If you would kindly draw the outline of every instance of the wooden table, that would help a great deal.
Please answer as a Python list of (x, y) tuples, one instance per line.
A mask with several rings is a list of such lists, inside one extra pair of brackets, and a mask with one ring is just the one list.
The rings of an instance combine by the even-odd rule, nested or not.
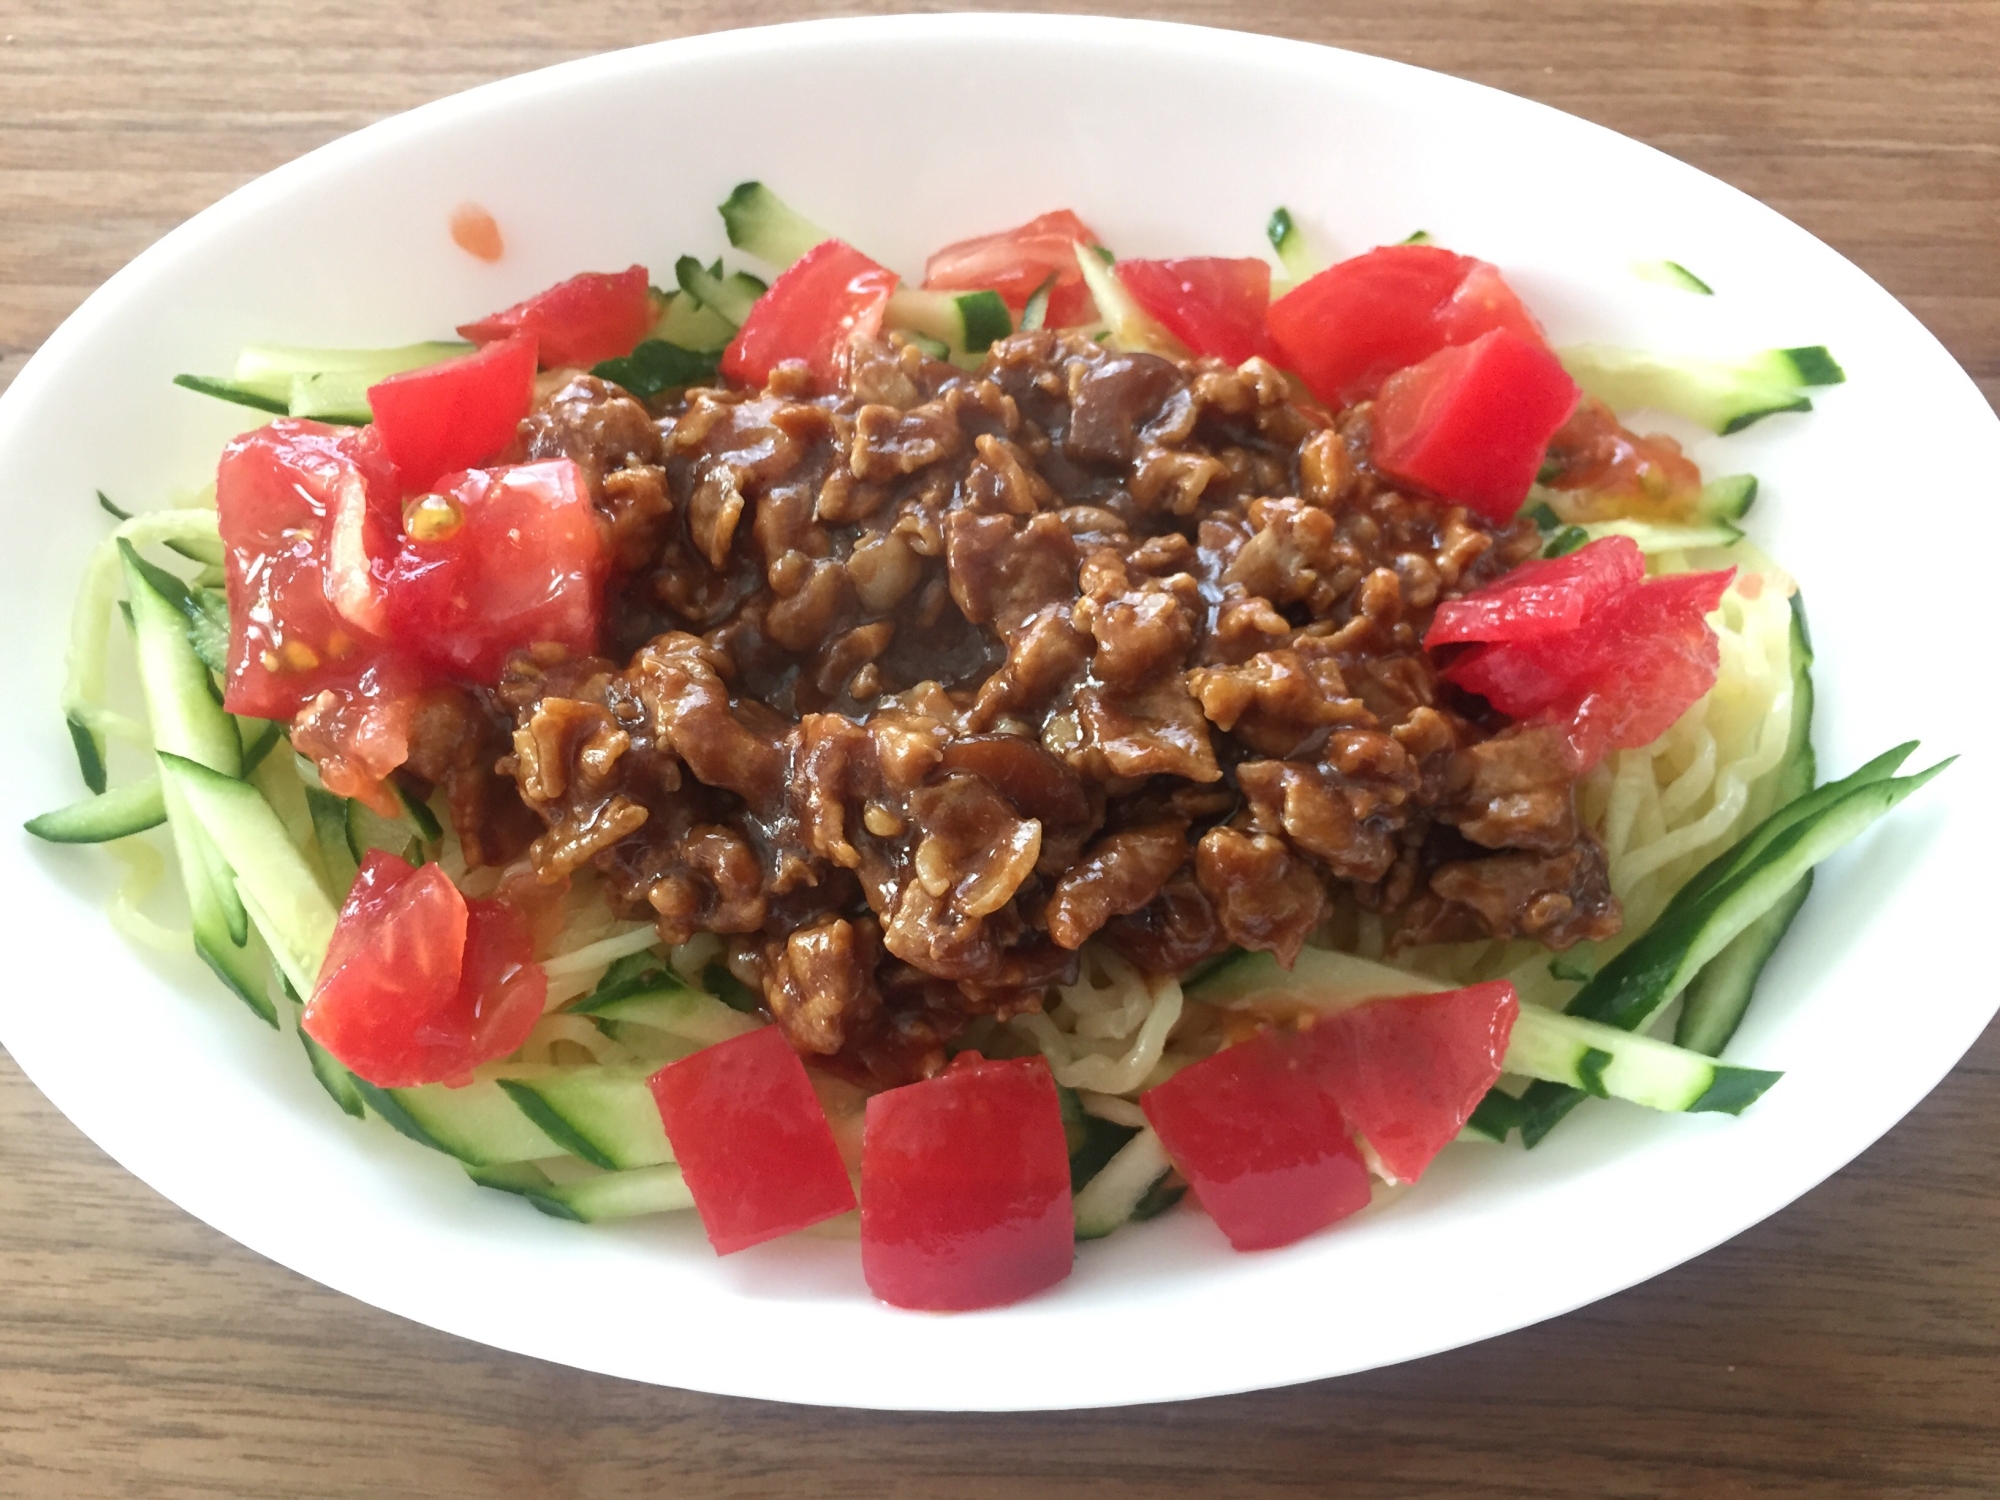
[[(177, 1497), (989, 1496), (1523, 1496), (1716, 1500), (1742, 1496), (1991, 1496), (2000, 1493), (2000, 1032), (1994, 1034), (1889, 1138), (1795, 1207), (1697, 1262), (1571, 1317), (1477, 1347), (1337, 1382), (1172, 1407), (1040, 1416), (900, 1416), (800, 1409), (651, 1389), (500, 1354), (397, 1320), (264, 1262), (165, 1203), (100, 1155), (0, 1058), (0, 1496)], [(1483, 0), (1152, 0), (1103, 8), (1275, 32), (1380, 53), (1531, 95), (1662, 147), (1770, 202), (1854, 259), (1914, 309), (1996, 400), (2000, 393), (2000, 7), (1991, 0), (1557, 0), (1529, 9)], [(873, 7), (784, 0), (600, 0), (576, 6), (401, 0), (233, 7), (210, 0), (8, 0), (0, 25), (0, 382), (103, 278), (173, 225), (264, 170), (378, 117), (474, 84), (587, 52), (733, 25)]]

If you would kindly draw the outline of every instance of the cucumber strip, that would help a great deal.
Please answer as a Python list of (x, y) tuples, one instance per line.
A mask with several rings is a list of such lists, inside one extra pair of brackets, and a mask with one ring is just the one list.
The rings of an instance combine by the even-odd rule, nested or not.
[(1764, 1093), (1782, 1074), (1718, 1063), (1710, 1057), (1642, 1035), (1531, 1005), (1522, 1005), (1509, 1040), (1504, 1071), (1570, 1087), (1598, 1097), (1614, 1097), (1668, 1112), (1722, 1112), (1737, 1114)]
[(287, 401), (288, 415), (348, 425), (362, 425), (372, 421), (372, 410), (366, 398), (366, 390), (385, 375), (340, 371), (329, 371), (291, 376)]
[(412, 823), (403, 819), (386, 819), (357, 799), (345, 799), (344, 820), (344, 840), (347, 851), (357, 866), (365, 860), (369, 852), (379, 849), (402, 857), (414, 864), (422, 862), (422, 837)]
[(1013, 333), (1012, 317), (1003, 300), (994, 291), (946, 292), (900, 287), (889, 298), (884, 321), (887, 328), (915, 333), (944, 343), (955, 357), (981, 356), (992, 343)]
[(278, 415), (289, 415), (290, 380), (286, 379), (283, 383), (267, 382), (252, 386), (221, 378), (182, 373), (172, 377), (172, 384), (191, 391), (235, 404)]
[(597, 377), (617, 384), (643, 399), (649, 399), (669, 390), (710, 383), (716, 379), (719, 366), (716, 354), (699, 352), (656, 338), (649, 338), (638, 345), (630, 355), (600, 362), (591, 371)]
[(155, 775), (142, 782), (91, 797), (29, 820), (23, 826), (29, 834), (49, 842), (77, 844), (105, 842), (154, 828), (166, 821), (167, 813), (160, 779)]
[[(223, 551), (219, 537), (211, 539), (203, 538), (169, 538), (164, 543), (169, 549), (193, 561), (220, 567), (223, 562)], [(96, 497), (103, 510), (122, 523), (134, 520), (134, 513), (125, 510), (114, 502), (101, 490), (96, 490)]]
[(1429, 244), (1433, 242), (1433, 236), (1426, 230), (1419, 228), (1404, 238), (1400, 243), (1406, 245), (1412, 245)]
[(65, 720), (77, 758), (81, 776), (87, 788), (94, 794), (104, 795), (108, 786), (108, 775), (104, 757), (104, 746), (99, 735), (76, 718), (72, 717)]
[(677, 291), (666, 295), (663, 308), (649, 335), (649, 339), (666, 343), (695, 354), (719, 355), (732, 339), (735, 330), (733, 325), (692, 296)]
[(343, 1112), (356, 1119), (365, 1118), (365, 1100), (359, 1080), (301, 1028), (297, 1033), (307, 1055), (312, 1072), (325, 1090)]
[(487, 1167), (563, 1155), (565, 1150), (528, 1118), (497, 1082), (476, 1082), (456, 1089), (437, 1082), (417, 1087), (384, 1089), (351, 1074), (357, 1092), (388, 1124), (409, 1138), (455, 1158), (470, 1167)]
[(1765, 351), (1730, 363), (1690, 357), (1668, 359), (1648, 353), (1599, 345), (1580, 345), (1557, 351), (1566, 369), (1585, 391), (1622, 412), (1648, 407), (1675, 412), (1726, 436), (1774, 413), (1812, 410), (1805, 387), (1841, 383), (1845, 374), (1822, 346)]
[[(1685, 991), (1674, 1042), (1711, 1055), (1719, 1055), (1736, 1030), (1752, 998), (1760, 974), (1810, 892), (1811, 871), (1696, 975)], [(1767, 795), (1773, 808), (1784, 809), (1811, 793), (1816, 776), (1816, 759), (1810, 738), (1815, 695), (1810, 669), (1813, 658), (1802, 599), (1796, 592), (1791, 596), (1790, 655), (1793, 695), (1785, 756), (1772, 774), (1768, 792), (1753, 788), (1753, 808)]]
[(1075, 1195), (1074, 1201), (1075, 1235), (1078, 1240), (1101, 1239), (1130, 1220), (1142, 1201), (1172, 1167), (1156, 1133), (1149, 1126), (1135, 1133)]
[(501, 1080), (499, 1085), (521, 1112), (568, 1152), (593, 1165), (612, 1171), (652, 1166), (674, 1160), (656, 1101), (641, 1071), (594, 1066), (560, 1071), (536, 1078)]
[(254, 786), (225, 776), (178, 755), (160, 753), (172, 818), (175, 797), (179, 795), (230, 867), (282, 972), (298, 993), (309, 994), (313, 988), (337, 917), (333, 902), (288, 835), (276, 812)]
[(217, 674), (227, 674), (229, 626), (226, 597), (220, 589), (206, 588), (190, 590), (183, 588), (172, 600), (185, 616), (191, 644), (205, 666)]
[(1770, 908), (1697, 973), (1686, 989), (1674, 1036), (1674, 1044), (1711, 1057), (1719, 1056), (1738, 1028), (1753, 995), (1756, 982), (1809, 895), (1813, 878), (1810, 870)]
[[(283, 726), (274, 720), (258, 720), (239, 716), (236, 720), (240, 736), (250, 732), (251, 738), (242, 741), (242, 774), (246, 777), (252, 773), (285, 737)], [(263, 727), (252, 732), (250, 726), (259, 724)]]
[(1643, 280), (1657, 284), (1705, 296), (1714, 296), (1712, 287), (1681, 264), (1671, 260), (1634, 262), (1633, 272)]
[(270, 381), (286, 381), (297, 375), (345, 374), (366, 377), (368, 384), (397, 373), (432, 365), (472, 352), (475, 345), (461, 341), (430, 341), (388, 348), (321, 348), (272, 345), (248, 345), (240, 351), (232, 376), (236, 382), (247, 384)]
[(443, 838), (443, 828), (436, 815), (426, 803), (399, 781), (393, 781), (392, 786), (409, 822), (423, 841), (432, 844), (438, 843)]
[(279, 1026), (276, 1007), (270, 995), (270, 967), (268, 955), (254, 937), (246, 944), (240, 945), (208, 934), (218, 921), (211, 910), (206, 911), (190, 896), (192, 937), (196, 953), (225, 986), (248, 1006), (255, 1015), (275, 1029)]
[(348, 839), (349, 830), (347, 800), (307, 782), (302, 788), (312, 825), (314, 841), (327, 877), (328, 888), (335, 896), (343, 896), (352, 884), (357, 872), (358, 860), (352, 855)]
[(910, 345), (919, 349), (930, 358), (941, 361), (950, 361), (953, 352), (950, 346), (943, 341), (918, 333), (904, 331), (902, 335)]
[(677, 988), (664, 986), (657, 989), (599, 1000), (594, 996), (573, 1008), (573, 1012), (609, 1022), (635, 1022), (706, 1046), (762, 1028), (763, 1021), (730, 1008), (704, 992), (683, 986)]
[(178, 602), (189, 594), (182, 581), (141, 559), (130, 542), (120, 537), (117, 544), (124, 567), (140, 674), (156, 747), (161, 751), (189, 758), (233, 778), (241, 772), (242, 745), (233, 720), (220, 707), (208, 669), (193, 648), (186, 612)]
[(1740, 521), (1749, 511), (1758, 493), (1758, 479), (1752, 474), (1738, 474), (1719, 477), (1704, 484), (1697, 502), (1697, 516), (1704, 521), (1731, 522)]
[(1633, 540), (1646, 555), (1700, 548), (1726, 548), (1741, 540), (1745, 533), (1732, 522), (1718, 518), (1699, 525), (1664, 525), (1628, 519), (1620, 519), (1577, 526), (1588, 541), (1610, 536), (1624, 536)]
[(1729, 848), (1697, 872), (1675, 896), (1673, 902), (1684, 910), (1710, 891), (1755, 865), (1766, 849), (1803, 822), (1813, 818), (1857, 789), (1888, 781), (1917, 746), (1916, 740), (1891, 749), (1839, 780), (1797, 796), (1772, 813)]
[(1319, 268), (1307, 245), (1302, 231), (1287, 208), (1281, 205), (1273, 211), (1266, 225), (1266, 235), (1286, 275), (1294, 284), (1301, 283), (1316, 273)]
[(1046, 321), (1049, 301), (1057, 281), (1056, 273), (1051, 272), (1030, 295), (1025, 304), (1018, 326), (1020, 331), (1033, 331), (1042, 328)]
[(588, 1223), (692, 1208), (695, 1204), (678, 1167), (670, 1164), (591, 1177), (558, 1185), (532, 1161), (505, 1166), (468, 1169), (468, 1175), (479, 1185), (523, 1196), (537, 1209), (555, 1218)]
[(1788, 818), (1793, 808), (1782, 809), (1743, 841), (1753, 850), (1684, 903), (1678, 894), (1651, 929), (1611, 960), (1572, 1000), (1568, 1012), (1631, 1028), (1645, 1023), (1674, 997), (1704, 964), (1778, 901), (1805, 873), (1854, 838), (1951, 764), (1949, 759), (1915, 775), (1857, 785), (1804, 816), (1791, 819), (1775, 838), (1761, 839), (1762, 828)]
[(1107, 330), (1102, 341), (1109, 348), (1131, 352), (1149, 352), (1173, 358), (1186, 352), (1173, 337), (1139, 307), (1100, 252), (1101, 247), (1086, 247), (1079, 242), (1072, 245), (1076, 260)]
[(768, 288), (755, 278), (741, 272), (733, 273), (726, 277), (721, 274), (719, 261), (713, 266), (704, 268), (693, 256), (682, 256), (676, 263), (676, 279), (682, 291), (695, 301), (729, 323), (732, 330), (741, 326), (755, 300)]
[(234, 777), (242, 770), (242, 746), (235, 722), (218, 704), (209, 672), (193, 648), (186, 614), (177, 601), (188, 594), (182, 581), (142, 560), (128, 539), (119, 536), (117, 545), (125, 574), (141, 683), (162, 765), (162, 800), (174, 837), (189, 908), (192, 938), (198, 953), (258, 1015), (275, 1026), (276, 1014), (256, 964), (242, 953), (249, 934), (249, 914), (225, 860), (168, 765), (186, 766), (257, 796)]
[(832, 236), (792, 209), (759, 181), (740, 183), (718, 207), (730, 245), (783, 270)]
[[(1840, 790), (1829, 802), (1816, 793), (1774, 814), (1675, 896), (1654, 926), (1619, 953), (1570, 1001), (1567, 1012), (1630, 1032), (1645, 1026), (1710, 961), (1783, 900), (1814, 866), (1850, 841), (1949, 765), (1949, 759), (1913, 776), (1854, 784), (1862, 772), (1820, 791)], [(1585, 1096), (1578, 1088), (1538, 1081), (1522, 1096), (1524, 1145), (1537, 1144)], [(1794, 816), (1794, 809), (1816, 801), (1813, 810)], [(1773, 838), (1764, 835), (1775, 824), (1784, 829)]]

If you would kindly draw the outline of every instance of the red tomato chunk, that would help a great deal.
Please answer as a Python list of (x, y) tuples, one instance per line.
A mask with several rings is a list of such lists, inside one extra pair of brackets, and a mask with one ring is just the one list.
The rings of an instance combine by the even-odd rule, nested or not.
[(502, 311), (458, 329), (460, 336), (482, 345), (524, 334), (535, 339), (542, 368), (586, 366), (627, 355), (646, 335), (656, 318), (646, 267), (635, 265), (620, 273), (582, 273)]
[[(373, 658), (372, 644), (335, 607), (329, 593), (327, 532), (345, 491), (358, 527), (369, 527), (371, 497), (395, 494), (394, 475), (367, 429), (338, 429), (302, 419), (281, 418), (228, 444), (219, 463), (217, 481), (218, 522), (226, 552), (226, 587), (232, 628), (224, 702), (231, 713), (284, 720), (321, 689), (352, 684)], [(387, 550), (394, 543), (381, 522), (361, 545)]]
[(722, 358), (721, 371), (732, 379), (761, 389), (779, 363), (804, 361), (823, 388), (834, 388), (844, 376), (852, 339), (879, 334), (887, 303), (897, 284), (897, 276), (839, 240), (828, 240), (817, 246), (779, 276), (755, 304)]
[(714, 1045), (661, 1069), (649, 1080), (670, 1143), (715, 1252), (726, 1255), (852, 1210), (857, 1204), (829, 1125), (800, 1058), (773, 1025)]
[(934, 1078), (874, 1095), (866, 1105), (861, 1199), (863, 1271), (873, 1294), (896, 1307), (943, 1311), (1003, 1305), (1045, 1289), (1069, 1275), (1074, 1257), (1074, 1219), (1067, 1145), (1054, 1081), (1043, 1058), (989, 1061), (963, 1052), (947, 1071)]
[(316, 986), (301, 1019), (305, 1032), (359, 1077), (380, 1087), (407, 1087), (466, 1078), (475, 1066), (518, 1050), (542, 1012), (547, 980), (533, 956), (527, 923), (517, 910), (499, 901), (467, 901), (436, 864), (416, 868), (394, 855), (375, 850), (364, 862), (343, 905)]
[(1414, 1182), (1443, 1147), (1451, 1142), (1499, 1075), (1519, 1005), (1514, 987), (1503, 979), (1451, 992), (1377, 1001), (1319, 1020), (1305, 1035), (1320, 1080), (1338, 1102), (1347, 1128), (1367, 1142), (1384, 1168), (1398, 1181)]
[(1367, 398), (1392, 372), (1414, 365), (1449, 345), (1468, 343), (1495, 329), (1506, 329), (1535, 344), (1544, 342), (1539, 327), (1494, 266), (1428, 244), (1381, 247), (1340, 263), (1304, 281), (1269, 307), (1269, 330), (1285, 362), (1323, 403), (1337, 407)]
[(535, 339), (524, 334), (499, 340), (470, 355), (390, 377), (367, 392), (376, 430), (405, 491), (424, 491), (443, 474), (471, 467), (495, 456), (509, 445), (532, 402), (536, 357)]
[(1375, 404), (1371, 453), (1376, 465), (1390, 475), (1463, 503), (1495, 523), (1510, 521), (1528, 494), (1550, 439), (1575, 407), (1579, 391), (1552, 352), (1508, 329), (1496, 329), (1467, 344), (1451, 346), (1388, 379)]
[(496, 681), (509, 652), (536, 642), (557, 641), (578, 654), (593, 654), (597, 647), (601, 592), (610, 561), (581, 470), (568, 458), (449, 476), (438, 493), (413, 500), (390, 594), (389, 619), (396, 639), (434, 669), (480, 682)]
[(936, 252), (925, 265), (925, 289), (949, 291), (994, 290), (1018, 317), (1034, 292), (1053, 277), (1044, 320), (1047, 327), (1068, 327), (1093, 321), (1097, 313), (1075, 258), (1075, 246), (1095, 247), (1099, 237), (1069, 209), (1049, 212), (1013, 229), (957, 242)]
[(1369, 1175), (1336, 1103), (1318, 1072), (1316, 1055), (1300, 1034), (1270, 1030), (1184, 1069), (1140, 1097), (1141, 1106), (1174, 1164), (1188, 1179), (1197, 1198), (1236, 1250), (1264, 1249), (1290, 1244), (1367, 1206), (1370, 1196)]
[(1560, 558), (1531, 560), (1474, 593), (1439, 603), (1423, 644), (1430, 649), (1444, 644), (1535, 639), (1578, 629), (1607, 601), (1642, 582), (1645, 575), (1644, 555), (1630, 537), (1612, 536), (1590, 543)]
[(1581, 770), (1597, 763), (1610, 749), (1639, 747), (1657, 738), (1715, 683), (1720, 647), (1704, 617), (1717, 607), (1735, 572), (1727, 570), (1650, 579), (1623, 592), (1592, 612), (1581, 628), (1558, 635), (1474, 647), (1446, 666), (1441, 675), (1515, 719), (1535, 719), (1564, 726), (1573, 761)]
[(1269, 264), (1261, 259), (1198, 258), (1118, 261), (1113, 271), (1143, 309), (1196, 355), (1212, 355), (1237, 366), (1253, 356), (1276, 357), (1265, 327), (1271, 281)]

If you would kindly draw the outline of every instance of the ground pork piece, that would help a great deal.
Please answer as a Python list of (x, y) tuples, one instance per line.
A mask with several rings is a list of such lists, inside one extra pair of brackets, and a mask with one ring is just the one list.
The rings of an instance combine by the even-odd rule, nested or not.
[(1233, 943), (1248, 949), (1270, 952), (1288, 969), (1311, 931), (1326, 915), (1326, 897), (1318, 876), (1279, 837), (1218, 827), (1203, 835), (1195, 854), (1196, 879), (1215, 907), (1221, 926)]
[(1185, 823), (1171, 822), (1126, 829), (1098, 839), (1057, 881), (1045, 916), (1050, 937), (1062, 948), (1074, 950), (1112, 918), (1137, 912), (1153, 901), (1169, 878), (1188, 861)]
[(827, 1056), (839, 1052), (848, 1039), (880, 1009), (881, 997), (876, 981), (878, 934), (874, 923), (826, 915), (765, 946), (764, 987), (765, 1005), (796, 1051)]
[(1226, 940), (1217, 909), (1192, 873), (1185, 869), (1168, 880), (1151, 902), (1131, 915), (1112, 917), (1099, 932), (1100, 939), (1113, 950), (1142, 969), (1156, 973), (1179, 974), (1224, 947)]
[(1442, 814), (1468, 838), (1484, 847), (1558, 852), (1577, 842), (1581, 831), (1575, 804), (1574, 780), (1561, 731), (1546, 725), (1511, 725), (1490, 738), (1468, 746), (1456, 756), (1453, 771), (1453, 799)]
[(1373, 790), (1329, 768), (1278, 761), (1255, 761), (1238, 766), (1238, 780), (1248, 801), (1254, 826), (1262, 832), (1285, 835), (1294, 846), (1322, 862), (1332, 874), (1344, 880), (1373, 884), (1386, 876), (1398, 853), (1398, 835), (1407, 822), (1402, 809)]
[(1530, 937), (1559, 952), (1582, 940), (1607, 938), (1620, 930), (1620, 906), (1610, 890), (1603, 852), (1594, 840), (1585, 840), (1557, 854), (1507, 853), (1442, 864), (1431, 873), (1428, 884), (1431, 901), (1415, 903), (1398, 941), (1404, 944), (1486, 937)]

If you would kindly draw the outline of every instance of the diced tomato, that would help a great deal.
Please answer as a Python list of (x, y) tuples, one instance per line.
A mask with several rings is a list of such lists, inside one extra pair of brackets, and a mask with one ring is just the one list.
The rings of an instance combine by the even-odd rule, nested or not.
[(1098, 236), (1069, 209), (1049, 212), (1015, 228), (954, 243), (933, 254), (926, 264), (924, 288), (948, 291), (994, 290), (1018, 317), (1032, 294), (1054, 275), (1045, 315), (1045, 327), (1067, 327), (1093, 321), (1098, 315), (1075, 258), (1075, 245), (1098, 246)]
[[(380, 621), (385, 586), (373, 562), (394, 552), (396, 477), (366, 429), (338, 429), (302, 419), (280, 418), (226, 446), (217, 473), (218, 524), (226, 551), (225, 579), (231, 627), (224, 705), (233, 713), (287, 721), (298, 707), (325, 688), (352, 685), (379, 654), (375, 645), (334, 603), (337, 590), (354, 613)], [(336, 512), (343, 512), (352, 559), (339, 585), (332, 582), (327, 539)]]
[(1591, 613), (1581, 628), (1559, 635), (1475, 647), (1446, 666), (1441, 675), (1515, 719), (1535, 719), (1565, 726), (1571, 756), (1579, 768), (1588, 768), (1614, 748), (1635, 748), (1655, 740), (1715, 683), (1720, 645), (1704, 617), (1718, 605), (1735, 572), (1727, 570), (1652, 578), (1622, 593)]
[(1141, 1106), (1174, 1164), (1189, 1181), (1199, 1201), (1238, 1251), (1285, 1246), (1366, 1206), (1370, 1197), (1369, 1175), (1336, 1102), (1317, 1072), (1315, 1054), (1300, 1034), (1270, 1030), (1181, 1070), (1140, 1097)]
[(1276, 357), (1266, 329), (1271, 276), (1269, 264), (1262, 259), (1196, 258), (1118, 261), (1112, 269), (1141, 307), (1195, 354), (1217, 356), (1234, 365), (1255, 356)]
[(1497, 328), (1509, 329), (1532, 343), (1543, 343), (1541, 331), (1494, 266), (1432, 245), (1402, 245), (1377, 248), (1317, 273), (1269, 307), (1269, 331), (1284, 361), (1322, 402), (1336, 407), (1369, 397), (1389, 374), (1420, 362), (1448, 345), (1468, 343)]
[(897, 276), (839, 240), (825, 240), (781, 274), (756, 302), (722, 357), (721, 369), (730, 378), (755, 387), (762, 387), (778, 364), (793, 360), (804, 361), (824, 388), (834, 388), (844, 379), (852, 339), (878, 335), (888, 300), (897, 285)]
[(1612, 598), (1639, 584), (1645, 577), (1644, 555), (1631, 537), (1613, 536), (1599, 539), (1556, 559), (1532, 559), (1471, 594), (1439, 604), (1423, 643), (1429, 648), (1452, 643), (1530, 640), (1580, 628), (1594, 612)]
[(1580, 393), (1552, 352), (1508, 329), (1496, 329), (1467, 344), (1448, 347), (1388, 379), (1375, 403), (1370, 453), (1376, 466), (1392, 476), (1462, 503), (1496, 523), (1510, 520), (1528, 495), (1549, 440), (1572, 410)]
[(873, 1095), (866, 1104), (861, 1197), (863, 1271), (873, 1294), (894, 1306), (932, 1310), (961, 1310), (1010, 1303), (1052, 1285), (1070, 1274), (1074, 1251), (1074, 1219), (1067, 1145), (1054, 1081), (1043, 1058), (988, 1061), (966, 1052), (938, 1077)]
[(416, 869), (392, 854), (376, 850), (364, 861), (339, 915), (327, 955), (301, 1023), (308, 1034), (359, 1077), (379, 1087), (408, 1087), (463, 1078), (476, 1066), (519, 1049), (542, 1012), (547, 978), (533, 959), (525, 920), (502, 902), (466, 900), (436, 864)]
[(448, 476), (437, 493), (415, 499), (408, 508), (407, 536), (390, 596), (389, 618), (397, 641), (420, 660), (443, 672), (481, 682), (495, 681), (510, 651), (538, 642), (557, 642), (582, 655), (596, 651), (600, 598), (609, 558), (582, 473), (572, 460), (562, 459)]
[(375, 429), (407, 492), (424, 490), (445, 473), (469, 468), (490, 459), (507, 447), (531, 405), (537, 356), (535, 338), (519, 334), (489, 344), (471, 355), (390, 377), (367, 390)]
[(649, 289), (649, 276), (645, 266), (635, 265), (620, 273), (582, 273), (498, 313), (458, 328), (460, 336), (482, 345), (526, 334), (536, 341), (542, 368), (585, 366), (628, 355), (650, 329), (656, 316)]
[(315, 763), (325, 788), (337, 795), (360, 799), (386, 817), (399, 818), (404, 810), (386, 778), (407, 759), (410, 734), (423, 682), (415, 662), (400, 652), (385, 651), (367, 662), (350, 680), (325, 685), (298, 707), (291, 729), (291, 747)]
[(1625, 428), (1605, 402), (1586, 396), (1551, 440), (1545, 461), (1553, 471), (1543, 480), (1549, 487), (1571, 493), (1565, 509), (1572, 519), (1583, 521), (1638, 515), (1664, 521), (1686, 521), (1693, 516), (1703, 488), (1701, 473), (1673, 437), (1657, 434), (1639, 435)]
[(649, 1080), (670, 1143), (715, 1252), (728, 1254), (855, 1209), (856, 1201), (830, 1127), (801, 1059), (774, 1025), (720, 1042), (664, 1067)]
[(1416, 1180), (1440, 1150), (1453, 1140), (1498, 1077), (1519, 1006), (1514, 986), (1503, 979), (1451, 992), (1379, 1000), (1321, 1019), (1305, 1035), (1320, 1082), (1337, 1101), (1348, 1130), (1364, 1139), (1387, 1172), (1402, 1183)]
[(1460, 284), (1438, 313), (1438, 324), (1445, 346), (1469, 343), (1495, 329), (1508, 329), (1531, 343), (1546, 344), (1544, 332), (1494, 264), (1474, 259)]

